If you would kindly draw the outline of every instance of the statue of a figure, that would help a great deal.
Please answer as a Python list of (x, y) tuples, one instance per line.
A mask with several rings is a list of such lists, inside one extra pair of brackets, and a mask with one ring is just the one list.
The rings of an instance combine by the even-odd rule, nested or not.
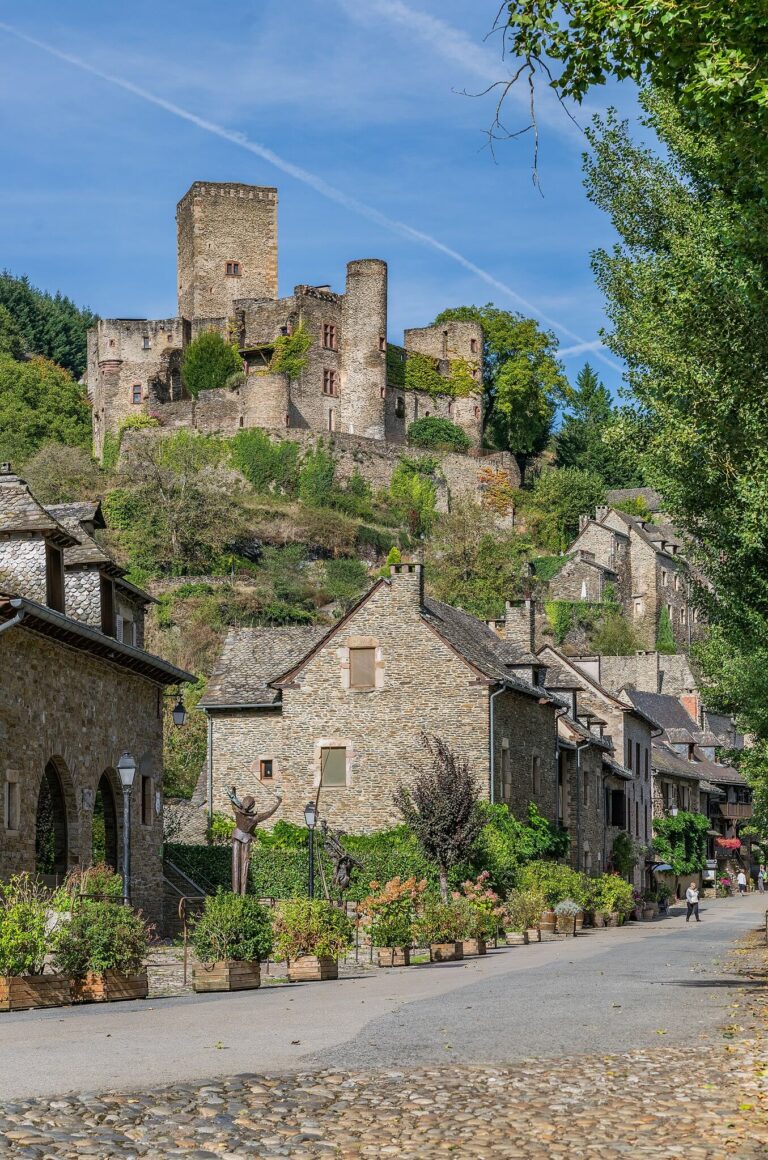
[(363, 864), (346, 851), (340, 841), (341, 833), (332, 831), (324, 819), (321, 824), (325, 848), (333, 864), (334, 869), (332, 882), (334, 886), (345, 892), (351, 884), (352, 873), (355, 868), (362, 869)]
[(275, 790), (276, 802), (272, 807), (262, 812), (255, 812), (255, 798), (249, 794), (241, 802), (236, 795), (235, 786), (225, 792), (232, 804), (236, 825), (232, 835), (232, 891), (237, 894), (245, 895), (247, 892), (252, 836), (257, 826), (274, 814), (281, 805), (284, 792), (279, 787)]

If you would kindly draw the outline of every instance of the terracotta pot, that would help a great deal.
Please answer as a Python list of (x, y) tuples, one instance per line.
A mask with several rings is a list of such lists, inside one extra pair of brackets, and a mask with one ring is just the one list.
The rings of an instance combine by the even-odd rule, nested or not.
[(463, 959), (463, 944), (459, 941), (454, 942), (442, 943), (434, 943), (430, 944), (430, 962), (444, 962), (455, 961)]
[(619, 912), (608, 912), (605, 916), (605, 927), (616, 927), (620, 925), (620, 916)]
[(146, 968), (130, 976), (112, 969), (102, 973), (89, 972), (83, 979), (72, 979), (72, 1002), (105, 1002), (144, 999), (148, 996), (148, 981)]
[(260, 964), (258, 960), (246, 961), (222, 960), (208, 966), (200, 965), (193, 970), (193, 985), (195, 992), (201, 993), (208, 992), (236, 991), (259, 988), (260, 984)]
[(506, 933), (506, 945), (526, 945), (529, 941), (529, 931), (515, 932), (510, 931)]
[(593, 926), (596, 928), (604, 928), (606, 924), (606, 917), (605, 912), (595, 911), (593, 915)]
[(331, 958), (306, 955), (292, 961), (288, 964), (288, 977), (290, 982), (307, 981), (321, 981), (334, 980), (338, 978), (338, 960)]
[(63, 975), (33, 975), (12, 976), (0, 976), (0, 1011), (13, 1011), (69, 1005), (71, 1001), (70, 990), (70, 979)]
[(540, 942), (542, 941), (541, 935), (541, 931), (538, 927), (528, 928), (529, 929), (525, 932), (529, 943)]
[(396, 948), (378, 948), (378, 967), (406, 967), (410, 965), (410, 947), (398, 947)]
[(540, 927), (541, 931), (547, 933), (554, 933), (556, 926), (556, 916), (554, 911), (549, 909), (542, 912)]
[(648, 921), (654, 919), (656, 915), (656, 907), (654, 906), (643, 907), (642, 916), (643, 920)]
[(485, 955), (487, 952), (487, 944), (485, 939), (479, 938), (475, 939), (466, 939), (462, 941), (462, 949), (464, 957), (471, 956)]

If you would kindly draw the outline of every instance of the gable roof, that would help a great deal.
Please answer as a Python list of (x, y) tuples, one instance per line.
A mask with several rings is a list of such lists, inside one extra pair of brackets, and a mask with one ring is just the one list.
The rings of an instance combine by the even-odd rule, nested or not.
[(62, 548), (76, 543), (72, 534), (52, 516), (46, 510), (32, 495), (25, 481), (13, 473), (9, 465), (5, 464), (0, 467), (0, 533), (38, 532), (51, 538)]
[(81, 501), (52, 505), (46, 505), (46, 509), (57, 521), (74, 520), (81, 524), (89, 523), (95, 528), (105, 529), (107, 525), (103, 515), (100, 501)]
[(276, 627), (230, 628), (221, 652), (204, 694), (199, 703), (200, 708), (225, 708), (265, 706), (279, 703), (280, 691), (270, 685), (304, 658), (330, 631), (327, 626), (286, 626)]
[(69, 568), (90, 564), (99, 565), (111, 565), (117, 570), (118, 566), (82, 526), (82, 522), (77, 513), (65, 509), (76, 508), (81, 505), (59, 505), (45, 509), (71, 536), (74, 542), (64, 550), (64, 567)]
[(546, 685), (555, 688), (579, 688), (591, 690), (613, 707), (625, 712), (631, 712), (653, 726), (658, 726), (657, 721), (647, 714), (641, 707), (630, 704), (611, 693), (601, 684), (582, 670), (552, 645), (546, 644), (539, 650), (538, 656), (541, 660), (545, 654), (551, 654), (555, 659), (554, 664), (548, 661), (544, 661), (547, 665)]

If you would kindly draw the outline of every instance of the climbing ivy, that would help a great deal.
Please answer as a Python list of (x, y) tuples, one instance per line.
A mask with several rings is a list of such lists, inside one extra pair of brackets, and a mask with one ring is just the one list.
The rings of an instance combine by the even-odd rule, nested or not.
[(653, 842), (654, 851), (658, 859), (669, 864), (677, 876), (696, 873), (702, 870), (707, 856), (707, 832), (711, 826), (709, 820), (704, 814), (679, 811), (676, 815), (653, 820), (654, 837)]
[(291, 335), (279, 335), (275, 340), (273, 356), (267, 368), (261, 373), (272, 374), (284, 373), (291, 379), (297, 379), (307, 363), (306, 356), (314, 341), (313, 335), (301, 323)]

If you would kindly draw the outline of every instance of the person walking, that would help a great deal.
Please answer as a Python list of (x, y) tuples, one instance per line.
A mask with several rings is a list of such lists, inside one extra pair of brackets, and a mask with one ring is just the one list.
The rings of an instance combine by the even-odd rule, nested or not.
[(747, 882), (746, 875), (743, 869), (740, 869), (737, 875), (737, 883), (740, 897), (746, 895)]
[(764, 864), (760, 864), (757, 877), (757, 886), (758, 892), (763, 893), (765, 890), (765, 873), (766, 869)]
[(699, 895), (698, 884), (693, 880), (686, 891), (686, 902), (687, 906), (686, 923), (689, 923), (692, 913), (695, 917), (696, 922), (700, 922), (699, 911)]

